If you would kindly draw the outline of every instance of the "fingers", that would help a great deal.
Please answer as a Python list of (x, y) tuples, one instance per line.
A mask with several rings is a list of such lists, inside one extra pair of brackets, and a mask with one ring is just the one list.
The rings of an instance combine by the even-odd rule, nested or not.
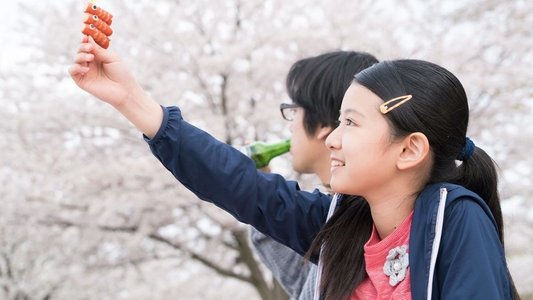
[(78, 53), (84, 52), (88, 53), (92, 52), (96, 54), (98, 52), (105, 51), (102, 47), (97, 44), (91, 36), (84, 35), (81, 40), (81, 41), (80, 45), (78, 49)]
[[(78, 48), (77, 52), (74, 57), (74, 65), (69, 68), (69, 73), (73, 76), (81, 76), (87, 74), (91, 69), (96, 67), (98, 68), (102, 67), (100, 63), (106, 64), (107, 63), (115, 62), (119, 60), (114, 54), (98, 45), (91, 36), (84, 35), (81, 39), (81, 42)], [(98, 61), (98, 65), (91, 64)]]
[(95, 50), (95, 51), (102, 52), (100, 51), (105, 51), (105, 49), (98, 44), (94, 39), (92, 36), (88, 36), (88, 43), (92, 45)]
[(74, 58), (74, 62), (77, 64), (82, 64), (80, 65), (86, 66), (95, 59), (95, 55), (92, 52), (95, 46), (87, 42), (83, 42), (84, 40), (87, 41), (86, 37), (82, 39), (82, 43), (80, 45), (78, 49), (78, 51)]
[(90, 71), (89, 62), (90, 64), (93, 60), (94, 62), (94, 56), (92, 53), (80, 52), (75, 55), (74, 60), (74, 65), (69, 68), (69, 72), (71, 76), (83, 75)]
[(74, 58), (74, 62), (77, 64), (85, 64), (94, 61), (94, 54), (91, 53), (81, 52), (77, 54), (76, 54)]
[(88, 43), (81, 43), (78, 49), (78, 53), (83, 53), (81, 52), (87, 53), (91, 53), (94, 48), (94, 46), (92, 44)]
[[(80, 45), (80, 49), (86, 52), (90, 52), (94, 54), (98, 59), (100, 61), (103, 63), (109, 63), (114, 62), (118, 60), (118, 57), (113, 53), (109, 50), (104, 48), (97, 44), (95, 40), (90, 36), (87, 36), (87, 43), (82, 43), (82, 45)], [(91, 46), (86, 46), (86, 45), (90, 45)]]
[(71, 66), (68, 71), (71, 76), (74, 77), (82, 75), (85, 75), (90, 69), (89, 67), (83, 66), (79, 64), (74, 64), (76, 65)]
[(78, 51), (74, 57), (74, 65), (69, 68), (69, 72), (71, 76), (78, 76), (86, 74), (90, 70), (89, 65), (95, 58), (95, 54), (91, 53), (95, 46), (89, 43), (87, 36), (83, 36), (81, 40), (81, 44), (79, 46)]

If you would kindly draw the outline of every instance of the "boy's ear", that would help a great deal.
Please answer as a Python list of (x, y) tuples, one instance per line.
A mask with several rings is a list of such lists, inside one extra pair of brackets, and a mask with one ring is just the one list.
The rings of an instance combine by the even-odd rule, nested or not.
[(404, 138), (401, 144), (402, 148), (402, 151), (399, 156), (397, 163), (397, 167), (402, 170), (421, 166), (429, 157), (430, 151), (430, 147), (429, 142), (427, 138), (424, 134), (419, 132), (415, 132), (410, 134)]
[(325, 140), (329, 134), (333, 131), (333, 128), (329, 126), (321, 126), (317, 129), (316, 134), (316, 138), (320, 140)]

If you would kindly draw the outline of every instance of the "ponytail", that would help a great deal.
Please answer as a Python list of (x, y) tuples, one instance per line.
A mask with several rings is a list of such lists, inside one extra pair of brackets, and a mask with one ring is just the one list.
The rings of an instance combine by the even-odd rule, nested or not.
[[(495, 220), (497, 226), (499, 239), (504, 248), (504, 228), (503, 219), (497, 185), (498, 180), (497, 175), (497, 165), (487, 153), (482, 149), (473, 145), (473, 144), (467, 137), (467, 143), (464, 148), (468, 148), (470, 142), (472, 145), (472, 153), (463, 157), (466, 151), (462, 151), (458, 158), (463, 160), (462, 164), (457, 167), (457, 177), (454, 182), (463, 186), (479, 195), (487, 204)], [(510, 272), (509, 277), (511, 284), (513, 299), (520, 300), (521, 298), (517, 290)]]
[[(503, 219), (497, 185), (498, 185), (497, 170), (495, 162), (492, 159), (483, 149), (473, 146), (472, 154), (465, 158), (464, 156), (462, 164), (457, 167), (457, 173), (456, 178), (451, 181), (463, 186), (479, 195), (487, 204), (496, 222), (501, 243), (504, 244), (503, 231)], [(469, 138), (467, 141), (467, 146), (469, 143)]]

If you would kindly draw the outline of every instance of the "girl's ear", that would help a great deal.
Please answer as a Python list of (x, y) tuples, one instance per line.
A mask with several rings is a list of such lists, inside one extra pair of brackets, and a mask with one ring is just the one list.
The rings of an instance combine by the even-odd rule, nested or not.
[(427, 138), (424, 134), (419, 132), (415, 132), (410, 134), (402, 140), (402, 150), (397, 162), (397, 167), (402, 170), (419, 167), (423, 165), (425, 161), (429, 158), (430, 150), (429, 142)]

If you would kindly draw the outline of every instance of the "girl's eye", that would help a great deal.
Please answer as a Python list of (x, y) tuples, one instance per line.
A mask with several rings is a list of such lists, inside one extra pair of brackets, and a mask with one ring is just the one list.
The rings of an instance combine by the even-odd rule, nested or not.
[(353, 126), (357, 125), (356, 123), (349, 119), (345, 119), (344, 122), (346, 126)]
[(345, 126), (357, 126), (357, 123), (356, 123), (350, 119), (346, 118), (339, 118), (337, 122), (336, 121), (336, 126), (338, 127), (342, 125)]

